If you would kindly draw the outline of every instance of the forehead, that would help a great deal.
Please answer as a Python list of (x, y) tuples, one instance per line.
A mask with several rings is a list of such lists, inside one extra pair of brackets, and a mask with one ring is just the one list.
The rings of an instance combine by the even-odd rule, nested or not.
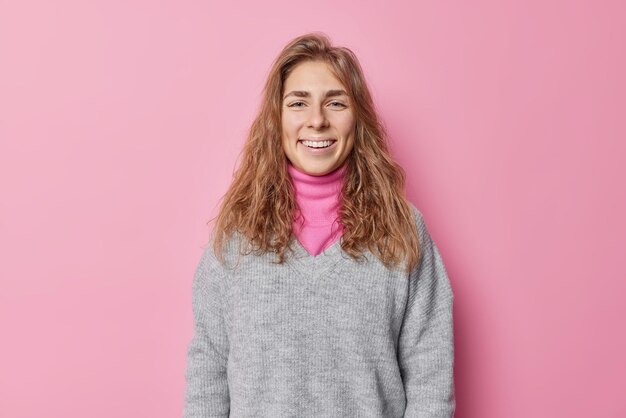
[(339, 89), (343, 87), (342, 83), (332, 72), (330, 67), (327, 63), (319, 61), (307, 61), (299, 64), (294, 67), (285, 81), (285, 90), (293, 88), (306, 89), (324, 88), (325, 89), (330, 88)]

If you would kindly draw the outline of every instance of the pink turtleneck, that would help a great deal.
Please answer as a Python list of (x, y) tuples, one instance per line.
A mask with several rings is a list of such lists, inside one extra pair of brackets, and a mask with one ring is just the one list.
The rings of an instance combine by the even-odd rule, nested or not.
[(321, 176), (315, 176), (304, 173), (288, 162), (288, 169), (294, 188), (298, 208), (304, 219), (304, 223), (301, 228), (296, 216), (293, 225), (293, 230), (296, 237), (309, 254), (316, 256), (336, 242), (343, 233), (343, 227), (339, 221), (339, 210), (341, 203), (340, 194), (347, 167), (347, 162), (332, 172)]

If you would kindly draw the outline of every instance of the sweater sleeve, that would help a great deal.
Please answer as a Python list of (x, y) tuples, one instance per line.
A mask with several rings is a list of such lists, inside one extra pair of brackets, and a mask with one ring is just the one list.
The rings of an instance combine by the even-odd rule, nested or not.
[(448, 277), (440, 254), (426, 227), (422, 214), (416, 210), (416, 217), (419, 239), (420, 263), (410, 275), (408, 302), (399, 337), (398, 352), (398, 359), (406, 396), (405, 418), (450, 418), (454, 416), (456, 405), (453, 376), (454, 354), (453, 329), (453, 295)]
[(223, 279), (223, 273), (216, 267), (216, 261), (212, 252), (212, 244), (205, 249), (196, 269), (192, 286), (192, 305), (194, 324), (194, 333), (187, 350), (186, 384), (183, 415), (184, 418), (229, 417), (230, 401), (227, 378), (228, 340), (223, 318), (221, 290)]

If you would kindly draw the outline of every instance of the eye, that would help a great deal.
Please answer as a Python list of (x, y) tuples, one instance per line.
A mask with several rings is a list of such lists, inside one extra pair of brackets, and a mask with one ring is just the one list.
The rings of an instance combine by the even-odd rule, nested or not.
[(343, 104), (343, 103), (335, 101), (331, 102), (331, 105), (338, 105), (340, 107), (345, 107), (347, 106)]
[(303, 106), (299, 106), (297, 105), (302, 105), (305, 103), (298, 101), (296, 102), (294, 102), (288, 105), (288, 107), (301, 107)]

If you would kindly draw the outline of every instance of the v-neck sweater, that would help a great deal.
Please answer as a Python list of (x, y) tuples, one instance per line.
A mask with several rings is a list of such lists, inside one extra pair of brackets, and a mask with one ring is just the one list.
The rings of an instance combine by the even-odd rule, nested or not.
[(213, 251), (213, 237), (201, 255), (192, 283), (192, 298), (194, 333), (188, 347), (183, 417), (378, 417), (389, 418), (412, 417), (453, 418), (456, 404), (453, 375), (454, 353), (453, 330), (453, 293), (441, 256), (427, 229), (422, 214), (411, 204), (418, 231), (420, 256), (418, 265), (409, 273), (400, 268), (387, 268), (366, 249), (363, 261), (356, 261), (342, 251), (339, 240), (314, 258), (296, 239), (285, 263), (278, 264), (274, 253), (242, 255), (239, 261), (237, 256), (240, 237), (236, 232), (225, 245), (226, 267), (218, 262)]
[(347, 168), (347, 162), (330, 173), (319, 176), (311, 175), (300, 170), (289, 162), (288, 169), (294, 190), (298, 209), (293, 224), (293, 230), (296, 237), (309, 254), (316, 256), (336, 242), (343, 235), (343, 226), (339, 220), (339, 211), (341, 204), (341, 191)]

